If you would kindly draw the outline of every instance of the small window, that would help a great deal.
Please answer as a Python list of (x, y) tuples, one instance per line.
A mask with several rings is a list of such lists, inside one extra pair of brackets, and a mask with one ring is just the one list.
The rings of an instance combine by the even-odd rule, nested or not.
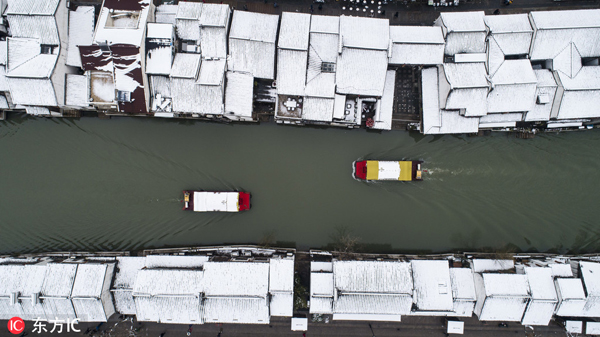
[(53, 54), (53, 53), (55, 46), (49, 45), (41, 45), (41, 54)]
[(321, 71), (325, 73), (334, 73), (335, 71), (335, 63), (325, 62), (323, 62), (321, 66)]
[(130, 102), (131, 100), (131, 93), (127, 91), (120, 91), (120, 89), (117, 93), (117, 100), (120, 102)]

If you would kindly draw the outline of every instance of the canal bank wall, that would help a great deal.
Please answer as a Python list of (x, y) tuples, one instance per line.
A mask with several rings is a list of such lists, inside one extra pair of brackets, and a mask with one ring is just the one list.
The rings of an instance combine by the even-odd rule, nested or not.
[(139, 252), (62, 252), (0, 257), (0, 279), (2, 283), (0, 320), (18, 316), (26, 320), (77, 319), (81, 322), (107, 322), (115, 315), (131, 316), (138, 322), (177, 324), (268, 324), (291, 318), (309, 320), (315, 324), (340, 321), (397, 322), (408, 317), (445, 317), (444, 324), (457, 325), (473, 324), (471, 317), (490, 322), (512, 322), (529, 326), (569, 325), (595, 321), (600, 318), (600, 255), (571, 256), (547, 254), (489, 254), (471, 253), (426, 255), (360, 254), (348, 252), (309, 251), (251, 246), (209, 246), (146, 250)]

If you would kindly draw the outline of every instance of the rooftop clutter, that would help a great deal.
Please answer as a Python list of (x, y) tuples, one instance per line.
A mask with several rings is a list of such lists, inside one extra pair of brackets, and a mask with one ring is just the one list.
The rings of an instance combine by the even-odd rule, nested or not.
[[(596, 42), (600, 29), (600, 10), (559, 11), (487, 16), (482, 12), (443, 12), (431, 27), (390, 26), (387, 19), (341, 16), (323, 16), (300, 13), (284, 13), (280, 16), (232, 10), (228, 5), (181, 1), (176, 5), (156, 6), (147, 0), (125, 4), (121, 1), (104, 0), (96, 24), (93, 7), (81, 6), (69, 11), (63, 0), (55, 0), (42, 8), (28, 0), (9, 0), (7, 14), (12, 36), (0, 44), (0, 109), (23, 109), (32, 115), (63, 116), (78, 110), (98, 111), (110, 115), (149, 115), (157, 117), (195, 118), (256, 122), (261, 114), (274, 115), (275, 122), (295, 125), (316, 124), (355, 128), (392, 129), (401, 114), (407, 84), (421, 85), (415, 92), (415, 124), (423, 134), (473, 133), (485, 129), (584, 127), (600, 116), (600, 51)], [(412, 80), (397, 68), (415, 68), (416, 77)], [(27, 89), (36, 87), (34, 96)]]

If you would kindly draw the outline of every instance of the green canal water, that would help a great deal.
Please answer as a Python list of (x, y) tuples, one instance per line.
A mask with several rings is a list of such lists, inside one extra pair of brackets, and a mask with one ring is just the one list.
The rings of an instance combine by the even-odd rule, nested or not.
[[(362, 248), (383, 251), (444, 251), (456, 249), (600, 251), (599, 203), (600, 199), (600, 132), (592, 131), (539, 135), (528, 141), (498, 133), (486, 137), (445, 136), (426, 136), (401, 131), (380, 133), (355, 130), (290, 127), (273, 124), (249, 125), (229, 125), (189, 121), (134, 118), (94, 119), (39, 119), (12, 114), (7, 121), (0, 122), (0, 253), (70, 250), (134, 250), (142, 248), (231, 243), (287, 242), (299, 248), (320, 247), (335, 241), (339, 233), (346, 233), (360, 243)], [(424, 181), (413, 183), (364, 183), (351, 179), (351, 163), (358, 158), (381, 159), (420, 159), (425, 161)], [(241, 189), (252, 193), (252, 210), (238, 214), (213, 214), (182, 211), (181, 192), (185, 189), (225, 190)]]

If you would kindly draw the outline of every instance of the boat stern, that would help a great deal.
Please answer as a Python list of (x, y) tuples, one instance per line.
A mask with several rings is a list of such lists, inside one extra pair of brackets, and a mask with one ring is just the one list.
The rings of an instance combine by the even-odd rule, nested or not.
[(193, 191), (185, 190), (183, 192), (184, 199), (183, 202), (184, 202), (184, 206), (183, 210), (193, 210)]
[(413, 175), (412, 180), (417, 181), (422, 181), (422, 171), (421, 164), (422, 166), (422, 161), (413, 161), (412, 164), (412, 169)]

